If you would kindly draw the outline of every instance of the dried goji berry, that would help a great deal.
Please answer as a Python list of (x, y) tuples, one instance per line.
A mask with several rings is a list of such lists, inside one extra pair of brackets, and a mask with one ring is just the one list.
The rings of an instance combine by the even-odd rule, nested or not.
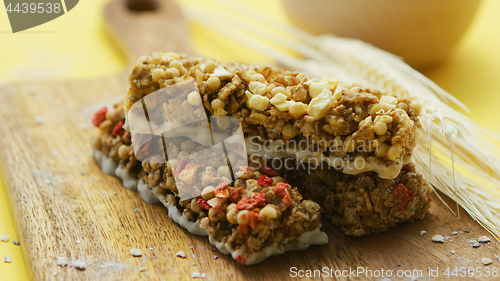
[(230, 199), (234, 202), (238, 201), (242, 194), (243, 187), (238, 187), (240, 188), (234, 188), (230, 190), (230, 194), (229, 195)]
[(258, 222), (259, 213), (251, 211), (249, 215), (249, 225), (252, 229), (256, 229)]
[(240, 256), (242, 255), (237, 255), (235, 258), (236, 261), (241, 264), (244, 265), (246, 264), (247, 258)]
[(286, 183), (282, 182), (278, 182), (275, 187), (274, 192), (276, 196), (285, 196), (287, 188), (291, 186), (290, 185)]
[(257, 180), (258, 184), (264, 187), (267, 187), (272, 185), (273, 181), (273, 179), (265, 175), (260, 175), (262, 176), (258, 179)]
[(249, 229), (247, 225), (239, 225), (237, 231), (238, 229), (238, 231), (241, 235), (245, 235), (248, 234)]
[(291, 206), (293, 204), (293, 200), (288, 190), (289, 189), (285, 189), (285, 194), (282, 199), (282, 203), (287, 207)]
[(218, 198), (228, 198), (229, 196), (229, 187), (227, 183), (220, 183), (214, 190), (215, 196)]
[(238, 201), (236, 208), (238, 210), (248, 210), (253, 208), (253, 204), (251, 202), (250, 198), (245, 197)]
[(115, 136), (120, 136), (124, 133), (123, 124), (124, 126), (123, 121), (120, 121), (114, 128), (112, 134)]
[(264, 207), (266, 204), (266, 195), (265, 193), (253, 192), (252, 191), (251, 200), (252, 204), (254, 204), (254, 207)]
[(392, 189), (392, 193), (395, 195), (396, 199), (395, 201), (398, 206), (398, 210), (403, 210), (405, 209), (407, 204), (414, 199), (414, 195), (412, 191), (407, 189), (405, 185), (399, 183)]
[(203, 209), (208, 210), (212, 207), (205, 201), (206, 200), (199, 198), (201, 199), (199, 199), (195, 202), (195, 206), (196, 205)]
[(106, 119), (106, 115), (108, 110), (107, 107), (104, 107), (100, 109), (93, 115), (92, 120), (92, 122), (94, 126), (99, 127), (102, 122)]

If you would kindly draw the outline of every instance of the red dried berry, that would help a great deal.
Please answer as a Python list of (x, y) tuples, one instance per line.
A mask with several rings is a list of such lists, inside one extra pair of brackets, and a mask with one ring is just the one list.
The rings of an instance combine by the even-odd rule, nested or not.
[(214, 192), (216, 197), (219, 198), (225, 198), (229, 197), (229, 187), (227, 183), (222, 183), (215, 187)]
[(247, 258), (240, 256), (242, 255), (237, 255), (235, 258), (236, 261), (243, 265), (247, 264), (246, 263)]
[(256, 229), (257, 227), (259, 215), (257, 212), (253, 212), (253, 211), (249, 213), (249, 225), (252, 229)]
[(400, 210), (400, 211), (405, 209), (407, 204), (414, 199), (414, 195), (412, 191), (407, 189), (405, 185), (399, 183), (392, 189), (392, 193), (396, 196), (395, 201), (398, 206), (398, 210)]
[(282, 182), (278, 182), (275, 187), (274, 192), (276, 196), (280, 196), (281, 197), (286, 195), (287, 188), (292, 186), (289, 185), (289, 184)]
[(242, 194), (243, 187), (238, 187), (240, 188), (234, 188), (230, 190), (230, 192), (229, 196), (231, 200), (231, 201), (235, 202), (239, 200)]
[(238, 201), (236, 208), (238, 210), (247, 210), (252, 209), (253, 205), (251, 202), (250, 198), (245, 197)]
[(273, 181), (273, 179), (265, 175), (263, 175), (258, 179), (257, 180), (258, 184), (264, 187), (267, 187), (272, 185)]
[(266, 195), (265, 193), (253, 192), (252, 193), (251, 200), (254, 205), (254, 207), (264, 207), (266, 204)]
[(99, 127), (102, 122), (106, 119), (106, 115), (108, 110), (107, 107), (104, 107), (100, 109), (93, 115), (92, 120), (92, 122), (94, 126)]
[(123, 121), (120, 121), (114, 128), (112, 133), (113, 133), (114, 136), (120, 136), (124, 133), (123, 124), (124, 126)]
[(203, 209), (208, 210), (212, 207), (205, 201), (206, 200), (199, 198), (201, 199), (199, 199), (195, 202), (195, 206), (196, 205)]

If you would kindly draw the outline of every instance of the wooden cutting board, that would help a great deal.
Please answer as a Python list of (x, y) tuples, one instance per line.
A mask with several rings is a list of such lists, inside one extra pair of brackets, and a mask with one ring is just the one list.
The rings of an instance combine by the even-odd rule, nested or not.
[[(329, 235), (329, 244), (270, 258), (263, 263), (252, 266), (243, 266), (215, 250), (205, 237), (193, 236), (170, 220), (163, 206), (144, 203), (135, 192), (122, 188), (119, 179), (103, 174), (93, 159), (89, 139), (95, 131), (91, 128), (84, 130), (93, 112), (104, 104), (109, 104), (123, 97), (127, 88), (126, 73), (118, 76), (88, 81), (52, 81), (11, 85), (0, 87), (0, 161), (16, 224), (31, 278), (38, 280), (93, 280), (140, 280), (188, 280), (193, 272), (206, 273), (206, 280), (288, 280), (301, 270), (321, 270), (325, 267), (341, 270), (365, 267), (371, 270), (421, 270), (425, 280), (429, 280), (428, 268), (438, 269), (441, 278), (447, 266), (453, 270), (455, 266), (482, 267), (480, 262), (483, 257), (494, 259), (491, 269), (500, 265), (493, 255), (500, 254), (495, 240), (474, 250), (467, 241), (488, 233), (462, 210), (460, 221), (433, 195), (432, 213), (424, 221), (402, 224), (386, 232), (359, 238), (346, 236), (335, 227), (324, 221), (325, 229)], [(167, 0), (161, 1), (158, 9), (153, 12), (134, 12), (127, 9), (124, 2), (116, 0), (107, 6), (104, 14), (113, 34), (123, 43), (133, 62), (140, 56), (154, 50), (193, 53), (186, 24), (177, 5)], [(62, 255), (71, 262), (79, 260), (89, 263), (85, 270), (57, 266), (56, 259)], [(451, 239), (443, 244), (430, 242), (433, 234), (449, 235)], [(129, 251), (133, 248), (142, 249), (143, 257), (132, 257)], [(174, 255), (181, 250), (188, 254), (185, 260)], [(424, 236), (419, 235), (421, 230), (428, 231)], [(382, 279), (374, 277), (368, 280)]]

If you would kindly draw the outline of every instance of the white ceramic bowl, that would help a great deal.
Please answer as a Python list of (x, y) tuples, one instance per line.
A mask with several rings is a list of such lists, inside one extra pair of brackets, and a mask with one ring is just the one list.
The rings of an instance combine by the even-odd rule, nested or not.
[(292, 23), (301, 28), (314, 34), (330, 33), (343, 37), (357, 38), (390, 52), (403, 57), (406, 62), (416, 68), (421, 69), (431, 66), (447, 58), (454, 47), (466, 31), (478, 9), (481, 0), (465, 0), (461, 1), (451, 0), (282, 0), (286, 11)]

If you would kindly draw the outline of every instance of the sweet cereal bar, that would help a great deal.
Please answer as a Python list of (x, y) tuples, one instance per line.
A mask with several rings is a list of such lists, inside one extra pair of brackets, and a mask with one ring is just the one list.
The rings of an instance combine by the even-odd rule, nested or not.
[[(100, 131), (92, 142), (95, 158), (104, 172), (121, 178), (125, 187), (138, 191), (145, 201), (151, 203), (160, 202), (166, 206), (170, 217), (193, 234), (209, 236), (210, 242), (225, 254), (230, 254), (241, 264), (259, 263), (268, 256), (327, 242), (326, 234), (320, 231), (322, 214), (350, 235), (362, 235), (385, 230), (399, 222), (424, 218), (429, 205), (428, 185), (409, 162), (415, 143), (415, 131), (419, 124), (418, 117), (419, 107), (407, 100), (370, 89), (342, 86), (333, 81), (312, 79), (298, 72), (285, 72), (269, 67), (255, 67), (233, 63), (218, 63), (171, 53), (154, 53), (149, 56), (141, 58), (130, 76), (130, 85), (123, 103), (98, 110), (91, 121)], [(177, 152), (180, 159), (172, 159), (162, 164), (157, 155), (141, 155), (142, 150), (134, 152), (131, 135), (127, 115), (133, 104), (160, 89), (179, 84), (189, 80), (194, 80), (202, 100), (187, 96), (186, 102), (169, 107), (159, 104), (153, 114), (165, 114), (182, 118), (193, 111), (191, 107), (200, 102), (209, 116), (230, 116), (239, 121), (243, 130), (248, 154), (254, 155), (248, 166), (229, 167), (201, 144), (191, 140), (189, 136), (161, 137), (150, 141), (159, 147), (167, 144), (168, 150)], [(289, 159), (302, 164), (290, 169), (273, 168), (272, 162), (261, 157), (276, 159)], [(211, 122), (214, 130), (228, 130), (227, 118)], [(196, 182), (202, 189), (189, 190), (183, 186)], [(190, 153), (209, 151), (205, 156), (190, 157)], [(351, 164), (360, 159), (366, 164), (362, 168)], [(312, 168), (312, 162), (328, 164)], [(228, 158), (236, 157), (235, 153), (228, 151)], [(231, 180), (230, 171), (238, 178)]]
[[(299, 191), (304, 198), (312, 200), (321, 206), (323, 215), (334, 224), (339, 226), (347, 235), (360, 236), (387, 230), (388, 227), (392, 227), (401, 222), (408, 222), (424, 218), (428, 211), (431, 200), (430, 196), (431, 186), (416, 172), (414, 163), (404, 165), (398, 176), (394, 179), (383, 179), (373, 172), (366, 172), (355, 175), (345, 174), (325, 166), (311, 167), (307, 164), (299, 165), (294, 165), (292, 169), (284, 169), (278, 170), (289, 183), (299, 187)], [(268, 165), (272, 166), (272, 161), (267, 160)]]
[[(189, 178), (183, 177), (183, 172), (199, 165), (192, 162), (170, 161), (166, 164), (158, 164), (148, 161), (138, 162), (131, 145), (131, 133), (123, 129), (123, 108), (120, 103), (109, 109), (103, 108), (94, 115), (93, 122), (99, 129), (99, 134), (93, 141), (94, 155), (104, 172), (120, 177), (127, 188), (139, 191), (145, 201), (151, 203), (161, 202), (166, 206), (170, 217), (193, 234), (208, 236), (211, 243), (223, 253), (232, 255), (235, 260), (246, 265), (257, 263), (272, 255), (281, 254), (286, 251), (305, 249), (311, 245), (327, 243), (327, 235), (321, 231), (321, 217), (319, 204), (309, 200), (303, 200), (297, 189), (290, 186), (272, 169), (263, 167), (261, 172), (248, 167), (240, 167), (236, 173), (239, 177), (232, 183), (226, 178), (219, 176), (225, 174), (228, 167), (212, 161), (213, 165), (189, 174)], [(199, 178), (205, 186), (200, 195), (188, 200), (180, 201), (178, 188), (186, 181), (190, 182)], [(168, 141), (172, 145), (190, 152), (204, 147), (188, 139), (181, 138)], [(176, 172), (182, 181), (175, 181), (174, 176)], [(220, 182), (217, 186), (210, 185)], [(195, 161), (204, 161), (199, 158)]]
[[(362, 88), (356, 86), (346, 87), (334, 81), (311, 79), (303, 73), (284, 71), (271, 67), (256, 67), (233, 63), (223, 63), (172, 53), (153, 53), (148, 56), (141, 57), (130, 75), (128, 92), (124, 100), (124, 106), (126, 113), (133, 104), (157, 90), (189, 80), (194, 79), (200, 94), (204, 108), (210, 116), (231, 116), (239, 120), (248, 141), (261, 142), (270, 149), (275, 149), (277, 145), (286, 147), (280, 156), (299, 157), (302, 162), (324, 161), (348, 174), (356, 174), (367, 171), (375, 171), (381, 178), (391, 179), (396, 178), (403, 165), (410, 163), (412, 150), (416, 144), (415, 137), (415, 129), (420, 126), (418, 118), (420, 107), (406, 99), (372, 89)], [(198, 101), (194, 100), (171, 108), (168, 114), (176, 116), (186, 115), (191, 105)], [(223, 130), (228, 124), (222, 119), (216, 125)], [(365, 166), (352, 165), (357, 161), (363, 161)]]

